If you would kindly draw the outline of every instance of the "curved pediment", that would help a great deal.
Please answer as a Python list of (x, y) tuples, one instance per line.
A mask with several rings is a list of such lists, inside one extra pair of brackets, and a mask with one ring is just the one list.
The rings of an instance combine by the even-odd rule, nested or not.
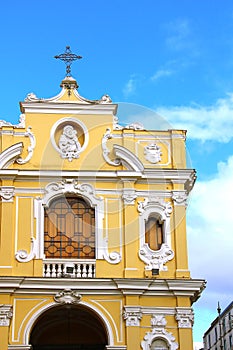
[(24, 143), (20, 142), (9, 147), (3, 151), (0, 155), (0, 169), (4, 169), (8, 168), (11, 164), (15, 162), (17, 158), (21, 155), (23, 148), (23, 144)]
[(113, 146), (114, 153), (117, 159), (121, 159), (120, 160), (123, 166), (130, 170), (142, 172), (144, 169), (144, 167), (140, 160), (130, 151), (126, 148), (122, 146), (115, 144)]

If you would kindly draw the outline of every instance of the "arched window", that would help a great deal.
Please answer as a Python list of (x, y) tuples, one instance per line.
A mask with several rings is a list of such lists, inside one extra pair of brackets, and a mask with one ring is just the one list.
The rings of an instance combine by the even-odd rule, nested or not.
[(157, 216), (152, 214), (153, 215), (150, 215), (146, 221), (145, 226), (145, 243), (147, 243), (150, 249), (153, 250), (159, 250), (164, 242), (163, 235), (163, 224), (162, 224)]
[(151, 345), (151, 350), (169, 350), (169, 348), (166, 341), (162, 339), (157, 339), (153, 341)]
[(65, 197), (60, 197), (52, 201), (49, 208), (45, 209), (44, 224), (44, 249), (45, 257), (49, 259), (54, 258), (87, 259), (91, 259), (95, 258), (95, 211), (88, 203), (78, 196), (69, 196)]

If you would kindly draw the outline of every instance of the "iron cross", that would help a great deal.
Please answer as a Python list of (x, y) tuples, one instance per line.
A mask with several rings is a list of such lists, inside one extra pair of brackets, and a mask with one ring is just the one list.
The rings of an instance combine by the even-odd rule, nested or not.
[(59, 59), (65, 62), (66, 66), (66, 74), (67, 76), (71, 76), (71, 65), (75, 60), (80, 59), (83, 57), (78, 55), (77, 55), (71, 52), (70, 46), (66, 46), (66, 48), (65, 52), (59, 55), (54, 56), (54, 58)]

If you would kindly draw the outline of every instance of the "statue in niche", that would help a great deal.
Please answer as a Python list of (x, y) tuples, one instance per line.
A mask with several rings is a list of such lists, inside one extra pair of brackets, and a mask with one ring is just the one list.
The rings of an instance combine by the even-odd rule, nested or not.
[(78, 140), (77, 133), (77, 132), (72, 125), (68, 125), (64, 127), (62, 135), (60, 137), (59, 142), (59, 146), (61, 153), (61, 157), (63, 158), (67, 158), (70, 162), (74, 158), (78, 158), (81, 150), (81, 146)]

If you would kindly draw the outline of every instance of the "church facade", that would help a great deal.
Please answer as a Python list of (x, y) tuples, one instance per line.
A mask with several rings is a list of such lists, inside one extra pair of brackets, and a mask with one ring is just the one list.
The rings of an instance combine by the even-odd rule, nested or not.
[(117, 107), (106, 94), (99, 100), (89, 100), (79, 95), (76, 80), (69, 75), (61, 82), (61, 92), (53, 98), (41, 99), (32, 93), (20, 104), (21, 114), (19, 124), (15, 125), (2, 121), (0, 130), (1, 138), (0, 171), (1, 176), (0, 279), (0, 328), (1, 350), (76, 350), (80, 349), (143, 350), (192, 350), (192, 327), (194, 319), (192, 303), (196, 301), (204, 287), (204, 280), (191, 279), (188, 264), (186, 230), (186, 211), (187, 199), (195, 181), (195, 170), (186, 168), (185, 131), (181, 130), (147, 131), (138, 123), (123, 127), (118, 123)]

